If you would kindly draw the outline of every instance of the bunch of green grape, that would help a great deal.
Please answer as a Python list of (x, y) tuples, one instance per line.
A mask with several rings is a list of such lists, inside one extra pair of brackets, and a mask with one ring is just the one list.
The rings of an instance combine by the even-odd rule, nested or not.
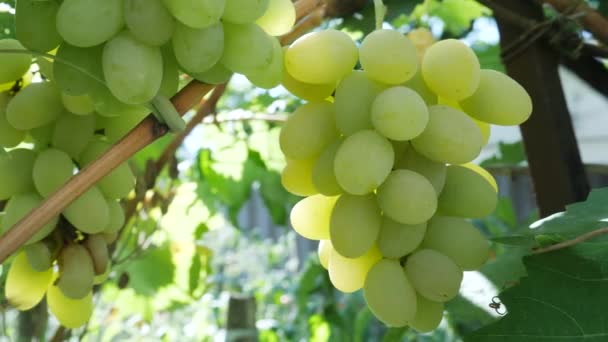
[[(527, 120), (532, 111), (531, 99), (523, 87), (502, 73), (482, 69), (474, 52), (461, 41), (451, 39), (434, 42), (429, 31), (417, 30), (406, 36), (394, 30), (382, 29), (369, 34), (358, 47), (346, 33), (333, 30), (315, 32), (301, 38), (285, 50), (284, 86), (294, 94), (308, 101), (290, 116), (281, 131), (280, 146), (287, 160), (282, 176), (283, 186), (292, 193), (304, 197), (291, 211), (291, 223), (296, 232), (306, 238), (320, 241), (318, 251), (320, 262), (328, 271), (331, 282), (340, 291), (350, 293), (362, 289), (367, 305), (379, 320), (392, 327), (410, 326), (423, 333), (435, 329), (442, 319), (444, 303), (458, 295), (464, 272), (479, 269), (489, 257), (489, 242), (467, 219), (484, 217), (492, 213), (497, 203), (497, 183), (487, 171), (472, 163), (489, 139), (490, 124), (518, 125)], [(353, 70), (359, 61), (361, 69)]]
[[(244, 74), (258, 87), (271, 88), (279, 84), (283, 77), (283, 51), (276, 37), (290, 31), (295, 21), (295, 9), (291, 0), (68, 0), (60, 1), (18, 0), (16, 7), (16, 39), (0, 39), (0, 202), (7, 204), (0, 208), (0, 236), (12, 229), (19, 221), (67, 182), (72, 176), (97, 159), (144, 118), (157, 101), (173, 96), (178, 91), (182, 74), (207, 83), (217, 84), (226, 82), (234, 72)], [(28, 310), (40, 302), (45, 296), (50, 310), (65, 327), (76, 328), (87, 322), (93, 310), (92, 295), (93, 286), (104, 281), (110, 270), (109, 244), (113, 243), (126, 220), (121, 201), (130, 195), (135, 185), (135, 176), (126, 162), (114, 170), (76, 200), (31, 238), (12, 260), (5, 287), (7, 300), (19, 310)]]

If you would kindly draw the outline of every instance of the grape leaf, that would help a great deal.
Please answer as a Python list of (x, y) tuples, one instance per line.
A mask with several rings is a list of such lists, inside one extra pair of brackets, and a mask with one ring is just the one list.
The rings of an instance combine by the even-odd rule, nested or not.
[(175, 272), (175, 266), (172, 260), (172, 254), (169, 245), (164, 245), (157, 248), (152, 248), (148, 250), (139, 258), (128, 264), (127, 269), (129, 276), (129, 286), (134, 289), (137, 294), (148, 296), (154, 296), (159, 289), (173, 283)]
[(424, 3), (417, 6), (412, 13), (412, 19), (421, 20), (427, 16), (436, 17), (440, 18), (445, 24), (445, 30), (455, 37), (461, 36), (465, 31), (469, 29), (473, 20), (485, 15), (490, 15), (491, 11), (484, 6), (473, 0), (425, 0)]

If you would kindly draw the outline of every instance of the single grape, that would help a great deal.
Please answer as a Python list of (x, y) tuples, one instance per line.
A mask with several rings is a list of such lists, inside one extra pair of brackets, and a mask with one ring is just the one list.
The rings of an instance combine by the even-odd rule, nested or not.
[(333, 247), (330, 240), (320, 240), (319, 243), (317, 252), (320, 264), (321, 264), (323, 268), (328, 269), (329, 257), (333, 249)]
[(532, 112), (532, 100), (530, 96), (523, 87), (510, 77), (502, 73), (492, 70), (481, 70), (481, 74), (479, 86), (475, 92), (469, 97), (462, 100), (461, 105), (466, 112), (473, 117), (481, 121), (494, 124), (507, 126), (514, 125), (519, 125), (526, 121), (530, 116)]
[(61, 99), (61, 94), (56, 85), (50, 82), (43, 82), (41, 83), (35, 83), (31, 84), (20, 91), (10, 100), (6, 109), (6, 116), (7, 120), (14, 128), (22, 130), (28, 130), (42, 126), (52, 122), (60, 116), (65, 111)]
[(234, 73), (228, 69), (220, 62), (218, 62), (212, 67), (208, 70), (204, 72), (200, 73), (189, 73), (195, 79), (208, 84), (222, 84), (228, 82)]
[(405, 271), (408, 278), (418, 293), (430, 300), (437, 302), (445, 302), (455, 297), (458, 293), (463, 276), (462, 270), (448, 257), (436, 251), (428, 249), (422, 249), (409, 256), (406, 262)]
[(266, 68), (254, 71), (246, 75), (251, 83), (258, 87), (266, 89), (271, 89), (281, 84), (283, 77), (284, 62), (283, 55), (283, 49), (278, 39), (272, 39), (273, 45), (273, 51), (272, 62)]
[(51, 144), (54, 148), (59, 149), (67, 153), (72, 159), (77, 159), (89, 142), (93, 139), (95, 130), (95, 117), (92, 115), (82, 116), (70, 114), (64, 114), (56, 122), (52, 137)]
[(5, 284), (5, 298), (12, 306), (19, 310), (23, 311), (31, 309), (41, 301), (52, 282), (53, 276), (53, 270), (49, 268), (45, 271), (39, 272), (32, 268), (25, 252), (20, 252), (13, 260), (8, 271)]
[(406, 276), (398, 261), (384, 259), (377, 262), (369, 271), (366, 277), (363, 292), (367, 305), (375, 316), (389, 327), (402, 327), (407, 325), (414, 317), (417, 311), (417, 306), (416, 293)]
[(44, 240), (25, 246), (24, 251), (27, 256), (27, 259), (30, 265), (35, 271), (39, 272), (43, 272), (48, 270), (52, 267), (54, 259), (53, 258), (53, 251), (51, 250), (50, 243), (48, 243)]
[(311, 102), (299, 107), (294, 113), (290, 115), (287, 121), (282, 128), (280, 136), (280, 146), (282, 151), (288, 158), (297, 159), (306, 159), (313, 158), (319, 155), (323, 150), (327, 146), (336, 139), (338, 134), (335, 125), (335, 112), (333, 103), (325, 101), (320, 102)]
[(198, 73), (207, 71), (220, 61), (224, 48), (224, 29), (221, 23), (218, 23), (199, 29), (192, 28), (180, 23), (176, 25), (175, 32), (172, 39), (172, 44), (176, 59), (181, 67), (190, 73)]
[(75, 167), (69, 155), (63, 151), (56, 149), (47, 149), (39, 153), (33, 165), (32, 174), (34, 183), (39, 194), (45, 198), (57, 190), (69, 180), (74, 174)]
[(404, 169), (413, 171), (426, 177), (433, 186), (438, 196), (442, 191), (446, 180), (447, 168), (446, 164), (433, 161), (418, 153), (413, 148), (409, 148), (395, 164), (395, 169)]
[(383, 29), (374, 31), (365, 37), (359, 49), (361, 65), (366, 71), (370, 78), (386, 84), (395, 85), (405, 82), (414, 76), (418, 68), (418, 58), (416, 48), (412, 42), (398, 31), (390, 29)]
[(108, 40), (119, 32), (124, 25), (123, 14), (123, 0), (107, 0), (103, 1), (91, 0), (64, 0), (61, 4), (57, 13), (57, 30), (64, 40), (72, 45), (80, 47), (89, 47), (101, 44)]
[(400, 223), (413, 225), (423, 223), (429, 220), (434, 214), (437, 208), (437, 195), (432, 185), (424, 176), (412, 171), (399, 169), (391, 172), (384, 183), (379, 187), (377, 192), (379, 205), (385, 215)]
[(427, 232), (422, 245), (425, 248), (435, 250), (447, 256), (464, 270), (477, 270), (485, 263), (489, 256), (490, 250), (488, 241), (471, 223), (461, 218), (436, 216), (429, 222)]
[(290, 221), (295, 231), (302, 236), (308, 239), (315, 240), (330, 240), (330, 220), (331, 214), (338, 197), (328, 197), (321, 195), (314, 195), (301, 200), (292, 208), (290, 216)]
[(14, 128), (7, 120), (6, 108), (11, 98), (8, 93), (0, 92), (0, 147), (6, 147), (8, 148), (16, 146), (23, 141), (26, 135), (25, 131)]
[(402, 85), (411, 89), (415, 91), (425, 102), (429, 106), (434, 105), (438, 103), (438, 96), (428, 87), (423, 78), (421, 70), (418, 71), (411, 79), (404, 83)]
[(422, 63), (422, 73), (426, 83), (434, 92), (440, 96), (457, 101), (464, 99), (472, 95), (478, 87), (480, 80), (480, 64), (473, 50), (459, 40), (451, 39), (446, 39), (436, 43), (426, 50)]
[(62, 102), (65, 108), (71, 113), (78, 115), (88, 115), (94, 113), (94, 105), (93, 101), (89, 95), (73, 96), (62, 92), (61, 96)]
[(459, 164), (466, 163), (476, 158), (479, 154), (482, 148), (483, 138), (479, 129), (472, 119), (462, 112), (445, 105), (429, 106), (429, 122), (424, 132), (412, 140), (411, 142), (416, 151), (428, 158), (435, 161), (453, 164)]
[(362, 195), (370, 193), (383, 183), (388, 176), (394, 164), (394, 152), (390, 142), (379, 134), (371, 130), (363, 130), (348, 137), (343, 141), (336, 154), (334, 164), (335, 175), (339, 185), (348, 193), (356, 195)]
[(365, 254), (357, 258), (347, 258), (332, 249), (329, 258), (328, 270), (331, 282), (335, 288), (344, 293), (351, 293), (363, 288), (367, 275), (372, 266), (382, 259), (382, 257), (377, 247), (373, 246)]
[(398, 259), (407, 255), (414, 251), (423, 241), (427, 228), (427, 222), (414, 225), (401, 224), (384, 215), (379, 232), (377, 243), (379, 250), (385, 258), (394, 259)]
[[(221, 60), (222, 64), (232, 71), (246, 75), (257, 71), (267, 69), (272, 62), (273, 56), (273, 38), (266, 33), (258, 26), (252, 23), (248, 24), (233, 24), (225, 22), (223, 24), (225, 37), (224, 50)], [(242, 52), (247, 51), (247, 53)]]
[(93, 279), (95, 274), (93, 262), (86, 248), (81, 245), (75, 244), (70, 244), (63, 247), (58, 257), (59, 271), (59, 277), (56, 284), (65, 296), (72, 299), (80, 299), (86, 297), (88, 293), (92, 290), (93, 284)]
[(105, 228), (103, 232), (106, 233), (117, 233), (124, 226), (125, 222), (125, 213), (123, 208), (119, 201), (113, 200), (108, 200), (108, 205), (110, 216), (108, 225)]
[(294, 25), (296, 20), (296, 12), (294, 4), (291, 0), (269, 0), (267, 9), (261, 17), (256, 20), (256, 24), (266, 31), (269, 35), (276, 36), (280, 36), (290, 32)]
[(164, 4), (176, 19), (180, 21), (180, 22), (193, 28), (204, 28), (218, 23), (225, 7), (225, 0), (163, 0)]
[(358, 52), (357, 47), (349, 35), (341, 31), (331, 29), (329, 30), (319, 31), (307, 34), (296, 40), (287, 50), (285, 56), (285, 65), (288, 72), (296, 79), (305, 83), (320, 84), (329, 84), (336, 83), (341, 79), (352, 71), (356, 64), (358, 59)]
[[(15, 16), (15, 32), (18, 40), (26, 47), (31, 50), (42, 52), (47, 52), (54, 49), (61, 43), (62, 39), (57, 31), (56, 24), (56, 18), (59, 7), (59, 3), (54, 1), (20, 0), (16, 3)], [(4, 66), (5, 64), (0, 62)]]
[(386, 87), (379, 83), (369, 79), (365, 71), (355, 70), (341, 80), (335, 92), (336, 122), (337, 127), (342, 134), (346, 135), (350, 135), (359, 131), (373, 128), (370, 114), (374, 100)]
[[(284, 68), (283, 73), (283, 78), (281, 84), (291, 93), (301, 99), (308, 101), (321, 101), (330, 98), (336, 88), (336, 82), (333, 82), (325, 84), (311, 84), (299, 81), (289, 74), (288, 70)], [(288, 48), (285, 47), (284, 50)]]
[(353, 258), (359, 257), (366, 253), (375, 244), (382, 221), (382, 217), (381, 212), (374, 194), (359, 196), (344, 194), (338, 198), (331, 215), (330, 224), (330, 238), (334, 250), (344, 257)]
[(380, 93), (373, 102), (371, 110), (371, 120), (375, 129), (389, 139), (400, 141), (408, 141), (420, 135), (424, 130), (429, 120), (428, 110), (425, 102), (416, 92), (406, 87), (399, 86), (387, 89)]
[(102, 275), (106, 272), (110, 262), (109, 255), (108, 246), (102, 235), (98, 234), (90, 235), (85, 241), (84, 246), (88, 252), (92, 261), (95, 275)]
[(58, 287), (52, 284), (48, 289), (47, 296), (47, 302), (49, 309), (61, 324), (63, 326), (70, 329), (75, 329), (85, 325), (92, 315), (93, 309), (92, 291), (87, 294), (83, 299), (73, 299), (66, 297)]
[(136, 39), (150, 46), (161, 46), (170, 40), (175, 26), (175, 21), (170, 13), (161, 0), (124, 0), (124, 17), (126, 26)]
[(225, 9), (221, 19), (234, 23), (241, 24), (250, 23), (261, 17), (265, 12), (268, 7), (269, 0), (225, 0)]
[(28, 70), (30, 66), (32, 58), (31, 54), (27, 54), (25, 49), (21, 43), (14, 39), (7, 38), (3, 39), (0, 39), (0, 49), (23, 50), (24, 53), (0, 53), (0, 65), (3, 65), (0, 69), (0, 84), (13, 82), (21, 78)]
[(109, 222), (109, 210), (108, 205), (101, 191), (95, 186), (87, 191), (71, 203), (63, 212), (64, 217), (76, 228), (88, 234), (93, 234), (101, 232), (106, 228)]
[(438, 201), (438, 209), (441, 214), (447, 216), (453, 216), (473, 218), (481, 218), (489, 215), (495, 210), (498, 200), (497, 191), (493, 177), (481, 168), (475, 169), (459, 165), (451, 165), (447, 167), (447, 174), (445, 186)]
[[(122, 122), (126, 122), (130, 124), (134, 122), (138, 123), (151, 112), (144, 104), (137, 105), (127, 104), (121, 101), (113, 95), (111, 91), (104, 85), (99, 84), (95, 84), (89, 93), (89, 94), (93, 100), (96, 113), (100, 116), (105, 117), (118, 118), (122, 120), (121, 125), (118, 129), (126, 134), (130, 129), (136, 125), (135, 123), (130, 127), (128, 125), (122, 125)], [(111, 133), (105, 132), (108, 139), (111, 135)]]
[(124, 31), (107, 42), (104, 48), (102, 59), (104, 77), (107, 83), (108, 88), (116, 98), (125, 103), (130, 104), (142, 104), (148, 102), (158, 93), (162, 79), (162, 55), (159, 48), (148, 46), (138, 41), (128, 31)]
[(53, 63), (53, 79), (61, 90), (68, 95), (76, 96), (85, 95), (96, 87), (106, 87), (98, 82), (92, 77), (103, 78), (102, 61), (103, 45), (101, 45), (85, 48), (77, 47), (64, 42), (59, 47), (56, 53), (57, 58)]
[[(7, 203), (5, 209), (5, 215), (2, 222), (3, 231), (6, 232), (33, 210), (39, 206), (43, 201), (42, 197), (35, 193), (25, 193), (23, 194), (14, 195)], [(46, 224), (31, 238), (30, 238), (26, 244), (30, 244), (35, 243), (43, 239), (47, 236), (52, 233), (56, 226), (59, 218), (55, 217)]]
[(308, 196), (320, 193), (319, 192), (314, 185), (312, 179), (312, 174), (315, 163), (315, 159), (305, 159), (301, 160), (288, 160), (286, 165), (281, 174), (281, 182), (284, 188), (291, 193), (298, 196)]
[(180, 73), (178, 64), (173, 50), (171, 44), (167, 44), (161, 48), (162, 57), (163, 63), (163, 68), (161, 84), (159, 90), (159, 94), (170, 98), (171, 97), (176, 94), (179, 88), (180, 78)]
[(474, 118), (471, 118), (478, 127), (482, 135), (482, 143), (484, 147), (488, 144), (490, 136), (491, 136), (491, 124), (484, 122), (478, 120)]
[(342, 140), (336, 140), (335, 142), (326, 147), (319, 157), (315, 162), (312, 172), (312, 182), (315, 188), (322, 194), (328, 196), (335, 196), (343, 193), (344, 191), (337, 182), (334, 169), (334, 162), (336, 154), (341, 144)]
[(424, 333), (429, 332), (437, 328), (441, 322), (443, 315), (444, 307), (443, 303), (429, 300), (417, 293), (417, 309), (416, 314), (413, 319), (408, 324), (419, 332)]
[(435, 39), (431, 31), (427, 28), (421, 27), (422, 28), (417, 28), (407, 33), (407, 38), (409, 38), (416, 48), (417, 53), (419, 62), (421, 61), (427, 49), (435, 43)]
[(0, 200), (5, 200), (17, 194), (25, 193), (34, 190), (34, 183), (32, 177), (32, 171), (36, 155), (32, 150), (22, 149), (14, 149), (5, 154), (0, 155)]

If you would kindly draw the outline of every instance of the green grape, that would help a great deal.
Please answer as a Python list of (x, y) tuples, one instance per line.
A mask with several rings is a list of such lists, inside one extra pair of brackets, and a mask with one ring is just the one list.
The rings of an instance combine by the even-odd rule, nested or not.
[(43, 298), (48, 288), (51, 284), (53, 279), (53, 270), (49, 269), (43, 272), (38, 272), (32, 268), (28, 260), (25, 252), (20, 252), (13, 260), (8, 272), (5, 285), (5, 299), (15, 308), (22, 311), (29, 310), (39, 303)]
[(258, 25), (270, 35), (275, 36), (280, 36), (290, 32), (294, 25), (296, 20), (296, 12), (294, 4), (291, 0), (269, 0), (267, 9), (261, 17), (256, 20), (256, 24)]
[(345, 139), (339, 148), (336, 154), (334, 164), (334, 170), (338, 184), (348, 193), (356, 195), (362, 195), (370, 193), (383, 183), (391, 171), (394, 163), (394, 152), (390, 142), (379, 134), (371, 130), (363, 130), (351, 135)]
[(246, 75), (251, 83), (258, 87), (266, 89), (271, 89), (281, 84), (283, 77), (284, 62), (283, 55), (283, 49), (278, 39), (272, 39), (273, 45), (273, 52), (272, 61), (270, 65), (263, 69), (257, 70)]
[(405, 271), (408, 278), (418, 293), (428, 299), (437, 302), (445, 302), (455, 297), (458, 293), (463, 276), (462, 270), (448, 257), (436, 251), (428, 249), (422, 249), (409, 256), (406, 262)]
[(409, 321), (409, 325), (421, 333), (430, 332), (438, 327), (441, 322), (443, 315), (444, 307), (443, 303), (431, 301), (427, 299), (419, 294), (417, 294), (417, 309), (416, 314), (413, 319)]
[[(336, 82), (333, 82), (325, 84), (311, 84), (300, 81), (296, 79), (284, 68), (283, 71), (283, 78), (281, 83), (285, 89), (294, 95), (306, 101), (321, 101), (330, 97), (336, 88)], [(287, 49), (285, 46), (284, 51)]]
[(335, 92), (336, 122), (337, 127), (342, 134), (346, 135), (350, 135), (361, 130), (373, 128), (370, 113), (372, 109), (372, 104), (377, 95), (383, 91), (386, 87), (368, 78), (366, 72), (359, 70), (354, 70), (341, 80)]
[(113, 200), (108, 200), (109, 216), (109, 221), (108, 225), (104, 229), (103, 233), (117, 233), (124, 226), (125, 222), (125, 213), (123, 208), (119, 201)]
[(33, 269), (38, 272), (43, 272), (48, 270), (52, 267), (53, 261), (53, 254), (51, 250), (49, 245), (43, 240), (29, 245), (24, 248), (24, 251), (27, 257), (28, 262)]
[(61, 4), (57, 13), (57, 30), (64, 40), (72, 45), (80, 47), (90, 47), (101, 44), (108, 40), (119, 32), (124, 25), (123, 14), (123, 0), (106, 0), (102, 1), (92, 0), (64, 0)]
[(158, 93), (162, 79), (162, 56), (160, 48), (148, 46), (138, 41), (127, 31), (124, 31), (106, 43), (104, 48), (102, 60), (104, 76), (109, 89), (116, 98), (127, 104), (142, 104), (148, 102)]
[(489, 124), (485, 122), (480, 121), (474, 118), (472, 118), (472, 119), (476, 125), (477, 125), (481, 132), (482, 136), (482, 143), (484, 147), (488, 144), (490, 136), (491, 136), (491, 124)]
[(59, 271), (59, 277), (56, 284), (65, 296), (72, 299), (80, 299), (86, 297), (88, 293), (92, 290), (93, 284), (93, 280), (95, 273), (93, 262), (86, 248), (81, 245), (75, 244), (70, 244), (63, 247), (58, 257)]
[(59, 2), (51, 1), (27, 0), (20, 0), (16, 2), (15, 19), (15, 28), (17, 39), (26, 47), (31, 50), (45, 52), (55, 49), (61, 43), (62, 39), (57, 31), (56, 24), (56, 18), (59, 6)]
[(107, 202), (99, 188), (95, 186), (88, 190), (74, 201), (63, 211), (63, 215), (74, 227), (83, 232), (89, 234), (95, 234), (103, 231), (109, 223), (109, 210)]
[(286, 190), (291, 193), (298, 196), (308, 196), (320, 193), (312, 182), (312, 174), (316, 159), (304, 159), (302, 160), (288, 160), (286, 165), (281, 174), (281, 183)]
[(43, 126), (53, 121), (61, 115), (65, 110), (61, 101), (60, 92), (58, 88), (52, 82), (45, 82), (41, 83), (33, 83), (18, 92), (12, 100), (8, 104), (6, 109), (7, 121), (15, 128), (22, 130), (27, 130)]
[(479, 154), (482, 148), (483, 138), (479, 129), (472, 120), (472, 119), (462, 112), (445, 105), (435, 105), (429, 107), (429, 122), (424, 132), (412, 140), (411, 142), (416, 151), (428, 158), (435, 161), (454, 164), (459, 164), (466, 163), (476, 158)]
[(223, 55), (221, 58), (221, 63), (232, 71), (246, 75), (257, 71), (267, 69), (272, 62), (273, 56), (273, 38), (267, 34), (258, 26), (252, 23), (248, 24), (232, 24), (224, 22), (223, 25), (225, 38)]
[[(32, 56), (26, 53), (0, 53), (0, 65), (3, 65), (0, 69), (0, 84), (13, 82), (19, 79), (29, 70), (31, 62)], [(18, 40), (6, 38), (4, 39), (0, 39), (0, 49), (21, 50), (26, 50)]]
[(83, 299), (72, 299), (65, 296), (57, 286), (53, 285), (48, 288), (47, 297), (47, 302), (49, 309), (61, 324), (63, 326), (70, 329), (75, 329), (85, 325), (92, 315), (93, 309), (92, 291), (87, 294)]
[(422, 223), (428, 221), (434, 214), (437, 208), (437, 195), (431, 183), (423, 176), (413, 171), (399, 169), (391, 172), (384, 183), (379, 187), (377, 192), (379, 205), (386, 216), (400, 223), (413, 225)]
[(204, 28), (218, 23), (225, 7), (225, 0), (163, 0), (164, 4), (174, 17), (182, 23), (194, 28)]
[(225, 0), (225, 9), (222, 18), (223, 20), (239, 24), (250, 23), (261, 17), (265, 12), (268, 7), (269, 0)]
[(53, 68), (54, 62), (51, 60), (45, 57), (37, 57), (36, 59), (36, 63), (42, 76), (51, 81), (54, 81)]
[[(53, 62), (53, 79), (61, 90), (68, 95), (77, 96), (84, 95), (97, 86), (102, 86), (95, 80), (90, 75), (96, 76), (101, 78), (102, 72), (102, 66), (101, 61), (103, 49), (102, 45), (86, 48), (82, 48), (70, 45), (64, 42), (59, 47), (56, 54), (57, 59)], [(86, 71), (85, 73), (78, 69)]]
[(387, 84), (396, 85), (405, 82), (413, 77), (418, 69), (418, 58), (415, 45), (405, 36), (399, 32), (391, 29), (383, 29), (374, 31), (365, 37), (359, 49), (361, 65), (371, 79)]
[(407, 255), (414, 251), (422, 242), (426, 232), (427, 228), (426, 222), (424, 223), (413, 225), (402, 224), (395, 221), (384, 215), (378, 237), (377, 244), (380, 251), (385, 258), (394, 259), (398, 259)]
[(62, 102), (65, 108), (71, 113), (78, 115), (86, 115), (94, 113), (94, 105), (93, 101), (89, 95), (85, 95), (73, 96), (62, 92), (61, 96)]
[(490, 215), (495, 209), (498, 201), (497, 190), (489, 180), (494, 178), (490, 175), (482, 175), (486, 171), (482, 169), (475, 170), (464, 166), (456, 165), (451, 165), (447, 167), (447, 175), (445, 185), (438, 202), (438, 210), (442, 215), (475, 218), (481, 218)]
[(163, 64), (163, 70), (161, 83), (159, 93), (161, 95), (163, 95), (169, 98), (175, 95), (179, 88), (180, 78), (180, 74), (179, 67), (172, 48), (171, 44), (168, 44), (161, 48)]
[(323, 268), (328, 269), (329, 257), (332, 252), (333, 248), (333, 247), (330, 240), (320, 240), (319, 243), (317, 252), (320, 264), (321, 264)]
[[(109, 142), (113, 143), (118, 141), (126, 135), (130, 131), (134, 128), (145, 118), (149, 115), (149, 111), (144, 107), (142, 107), (142, 110), (139, 110), (128, 115), (123, 115), (116, 117), (104, 118), (103, 123), (104, 131), (105, 135)], [(97, 117), (98, 121), (101, 117)]]
[(372, 105), (371, 112), (371, 120), (375, 129), (389, 139), (400, 141), (408, 141), (420, 135), (424, 130), (429, 120), (428, 110), (425, 101), (414, 91), (405, 87), (398, 86), (385, 90), (376, 97)]
[(359, 196), (344, 194), (338, 198), (331, 215), (330, 224), (330, 237), (334, 250), (344, 257), (353, 258), (359, 257), (363, 255), (375, 244), (382, 221), (382, 215), (374, 194)]
[(56, 149), (47, 149), (41, 152), (40, 152), (35, 161), (32, 172), (34, 183), (39, 194), (45, 198), (57, 190), (69, 180), (74, 173), (75, 167), (69, 155), (63, 151)]
[(358, 59), (358, 52), (357, 47), (349, 35), (341, 31), (331, 29), (329, 30), (319, 31), (307, 34), (296, 40), (287, 50), (285, 54), (285, 65), (288, 72), (296, 79), (306, 83), (319, 84), (329, 84), (336, 83), (341, 79), (352, 71), (356, 64)]
[(109, 265), (109, 255), (108, 246), (102, 235), (98, 234), (90, 235), (85, 241), (84, 246), (88, 252), (92, 261), (94, 270), (96, 275), (102, 275), (106, 272)]
[(447, 166), (443, 163), (433, 161), (418, 153), (413, 148), (409, 148), (402, 156), (402, 157), (395, 165), (395, 169), (403, 169), (410, 170), (422, 175), (427, 178), (434, 188), (438, 195), (442, 192), (446, 180)]
[(383, 259), (377, 247), (373, 246), (365, 254), (357, 258), (347, 258), (341, 255), (332, 248), (329, 258), (328, 269), (330, 280), (333, 286), (340, 291), (346, 293), (351, 293), (363, 288), (367, 274), (374, 264)]
[[(107, 175), (102, 178), (96, 185), (106, 198), (111, 199), (126, 198), (135, 185), (135, 177), (127, 162), (120, 165)], [(94, 138), (86, 147), (80, 156), (80, 162), (82, 167), (89, 165), (97, 159), (104, 153), (112, 147), (109, 143)]]
[(172, 39), (172, 44), (176, 59), (181, 67), (187, 71), (196, 73), (207, 71), (217, 63), (222, 56), (224, 48), (224, 29), (221, 23), (219, 23), (200, 29), (195, 29), (179, 23), (176, 25), (175, 32)]
[(475, 92), (469, 97), (463, 100), (461, 104), (466, 113), (475, 118), (481, 121), (494, 124), (507, 126), (514, 125), (519, 125), (526, 121), (530, 116), (532, 112), (532, 100), (530, 96), (523, 87), (510, 77), (502, 73), (492, 70), (481, 70), (481, 74), (479, 86)]
[[(89, 94), (93, 100), (96, 113), (100, 116), (113, 118), (118, 117), (130, 123), (134, 120), (138, 120), (137, 123), (151, 112), (145, 105), (132, 105), (124, 103), (117, 99), (105, 85), (98, 84), (94, 84)], [(126, 133), (131, 129), (127, 126), (117, 127), (122, 132)]]
[(402, 85), (411, 89), (417, 92), (422, 98), (428, 106), (434, 105), (438, 103), (438, 96), (430, 89), (429, 89), (424, 80), (422, 75), (422, 71), (419, 69), (418, 71), (411, 79), (404, 83)]
[[(5, 209), (5, 215), (2, 222), (3, 226), (3, 231), (6, 232), (33, 210), (42, 204), (43, 198), (35, 193), (27, 193), (15, 195), (7, 202)], [(30, 244), (38, 242), (48, 236), (55, 228), (58, 222), (59, 217), (54, 217), (35, 234), (30, 238), (26, 244)]]
[(195, 79), (202, 82), (209, 84), (214, 84), (214, 85), (226, 83), (229, 81), (233, 74), (233, 72), (228, 69), (221, 63), (217, 63), (207, 71), (200, 73), (191, 73), (190, 75)]
[(422, 245), (425, 248), (435, 250), (447, 256), (465, 271), (477, 270), (485, 263), (489, 256), (490, 250), (489, 244), (486, 238), (469, 222), (462, 218), (436, 216), (429, 222), (427, 232)]
[(161, 0), (124, 0), (124, 18), (126, 26), (136, 39), (150, 46), (161, 46), (170, 40), (174, 30), (175, 22), (172, 16)]
[(114, 232), (110, 233), (100, 233), (103, 237), (107, 244), (110, 244), (116, 241), (119, 236), (119, 232)]
[(50, 144), (55, 126), (55, 122), (51, 122), (51, 123), (43, 126), (32, 129), (29, 131), (29, 135), (33, 138), (37, 146), (46, 147)]
[(416, 292), (410, 283), (398, 261), (384, 259), (377, 262), (368, 272), (363, 289), (364, 297), (368, 307), (377, 318), (390, 327), (401, 327), (405, 326), (414, 318), (417, 311), (417, 303)]
[(324, 148), (336, 139), (338, 134), (335, 125), (335, 112), (333, 103), (325, 101), (320, 102), (311, 102), (299, 107), (294, 113), (290, 115), (283, 127), (280, 134), (280, 148), (287, 157), (293, 159), (307, 159), (316, 157), (322, 152)]
[(55, 125), (51, 143), (53, 147), (64, 151), (74, 159), (77, 159), (94, 135), (95, 127), (95, 117), (92, 115), (82, 116), (70, 114), (65, 114), (58, 119)]
[[(105, 282), (109, 277), (111, 270), (111, 262), (109, 262), (103, 274), (97, 275), (94, 278), (94, 285), (99, 285)], [(106, 243), (112, 243), (105, 240), (105, 237), (102, 237)]]
[(333, 196), (341, 194), (344, 192), (338, 183), (335, 175), (334, 166), (334, 162), (336, 154), (341, 144), (342, 140), (336, 140), (335, 142), (326, 147), (314, 164), (312, 172), (312, 182), (315, 188), (322, 194), (328, 196)]
[(451, 39), (448, 39), (437, 42), (427, 49), (423, 58), (421, 67), (424, 80), (430, 89), (438, 95), (452, 100), (459, 101), (472, 95), (478, 87), (480, 79), (480, 64), (473, 50), (459, 40)]
[(330, 219), (337, 197), (328, 197), (321, 195), (314, 195), (300, 200), (292, 209), (290, 215), (290, 221), (295, 231), (302, 236), (308, 239), (315, 240), (330, 240)]
[(5, 200), (17, 194), (25, 193), (34, 189), (34, 184), (32, 178), (32, 171), (36, 155), (33, 151), (25, 149), (14, 149), (5, 154), (0, 155), (0, 200)]
[(6, 112), (7, 105), (11, 98), (8, 93), (0, 92), (0, 147), (7, 147), (7, 148), (16, 146), (23, 141), (26, 135), (26, 132), (15, 128), (7, 121)]

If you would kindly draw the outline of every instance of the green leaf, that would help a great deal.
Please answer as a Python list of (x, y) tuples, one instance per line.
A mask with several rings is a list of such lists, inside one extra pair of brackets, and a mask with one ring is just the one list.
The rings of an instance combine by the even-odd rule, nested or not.
[(130, 159), (140, 171), (145, 170), (146, 164), (149, 160), (156, 160), (170, 143), (173, 139), (173, 135), (169, 134), (151, 144), (146, 147), (137, 153)]
[(417, 5), (412, 14), (412, 18), (420, 21), (427, 16), (436, 17), (440, 18), (445, 24), (445, 30), (453, 36), (458, 37), (470, 28), (472, 21), (482, 16), (490, 15), (491, 11), (487, 8), (474, 0), (425, 0), (423, 4)]
[(9, 38), (16, 38), (15, 31), (15, 16), (8, 12), (0, 12), (0, 39)]
[(192, 258), (192, 262), (189, 271), (189, 292), (191, 295), (195, 292), (199, 285), (200, 278), (202, 267), (201, 258), (199, 254), (195, 253)]
[(526, 160), (526, 156), (524, 148), (522, 142), (508, 143), (504, 143), (500, 142), (498, 147), (498, 151), (496, 155), (492, 157), (481, 162), (480, 165), (484, 167), (499, 166), (513, 166), (522, 164)]
[(126, 270), (129, 276), (129, 286), (134, 289), (136, 293), (145, 296), (154, 296), (159, 289), (173, 283), (175, 272), (175, 265), (173, 264), (171, 251), (168, 245), (164, 245), (156, 248), (151, 248), (144, 252), (141, 257), (129, 263)]
[(483, 69), (492, 69), (501, 72), (505, 73), (505, 67), (500, 56), (501, 50), (499, 44), (493, 45), (482, 43), (475, 43), (472, 47), (478, 58)]
[(476, 331), (466, 337), (464, 341), (503, 342), (552, 341), (606, 341), (608, 337), (608, 326), (603, 318), (608, 301), (608, 250), (605, 243), (586, 242), (574, 247), (553, 252), (524, 258), (524, 262), (528, 276), (521, 279), (519, 285), (512, 287), (500, 294), (500, 299), (509, 311), (508, 315), (499, 321)]

